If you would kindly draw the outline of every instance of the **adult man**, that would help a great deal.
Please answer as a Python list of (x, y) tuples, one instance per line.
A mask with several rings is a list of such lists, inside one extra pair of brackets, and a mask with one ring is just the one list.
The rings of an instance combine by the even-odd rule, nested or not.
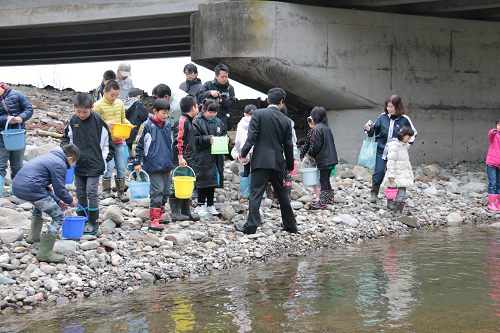
[(189, 94), (179, 89), (177, 89), (172, 92), (168, 85), (164, 84), (160, 84), (155, 87), (156, 97), (165, 99), (170, 102), (170, 107), (169, 120), (172, 127), (181, 116), (181, 110), (180, 103), (181, 99)]
[(120, 86), (120, 92), (118, 96), (118, 98), (124, 102), (126, 101), (128, 94), (129, 90), (134, 87), (131, 77), (131, 66), (128, 62), (123, 62), (119, 64), (117, 72), (117, 80), (116, 80)]
[(201, 88), (198, 95), (198, 99), (199, 103), (208, 98), (212, 98), (219, 102), (219, 110), (217, 116), (219, 119), (223, 121), (227, 129), (227, 113), (229, 109), (233, 109), (236, 105), (236, 101), (235, 97), (234, 88), (229, 84), (228, 79), (229, 68), (222, 64), (220, 64), (215, 67), (214, 71), (216, 75), (214, 80), (206, 82)]
[(116, 76), (115, 72), (111, 70), (108, 70), (104, 72), (102, 80), (100, 85), (92, 91), (93, 103), (94, 103), (101, 99), (104, 95), (103, 91), (106, 84), (111, 80), (116, 80)]
[(244, 226), (234, 225), (235, 231), (240, 231), (246, 234), (254, 234), (261, 222), (259, 207), (267, 182), (271, 182), (280, 204), (283, 226), (285, 230), (291, 233), (297, 232), (296, 223), (292, 208), (283, 188), (283, 168), (284, 164), (283, 151), (285, 155), (287, 169), (290, 174), (294, 166), (292, 135), (292, 129), (289, 119), (280, 111), (286, 97), (284, 90), (280, 88), (274, 88), (268, 91), (268, 108), (253, 111), (249, 126), (247, 139), (238, 157), (239, 163), (247, 163), (246, 157), (252, 147), (254, 147), (251, 164), (252, 174), (249, 202), (249, 212), (247, 220)]
[(194, 64), (190, 63), (185, 65), (183, 71), (186, 76), (186, 81), (180, 84), (179, 89), (187, 93), (197, 97), (200, 90), (202, 86), (201, 79), (198, 78), (198, 73), (197, 68)]

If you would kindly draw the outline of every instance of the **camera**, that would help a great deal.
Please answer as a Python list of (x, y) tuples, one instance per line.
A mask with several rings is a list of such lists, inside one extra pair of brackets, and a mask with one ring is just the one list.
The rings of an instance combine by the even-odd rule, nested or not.
[(220, 104), (222, 100), (222, 99), (227, 98), (229, 98), (229, 92), (220, 92), (219, 96), (216, 98), (216, 102)]

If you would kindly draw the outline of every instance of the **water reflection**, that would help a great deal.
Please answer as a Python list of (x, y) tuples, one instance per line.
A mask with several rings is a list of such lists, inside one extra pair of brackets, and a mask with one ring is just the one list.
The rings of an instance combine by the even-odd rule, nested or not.
[[(486, 296), (482, 295), (486, 298), (490, 298), (489, 302), (493, 302), (485, 306), (481, 304), (478, 306), (491, 310), (489, 318), (499, 322), (500, 316), (500, 245), (498, 240), (492, 236), (487, 237), (487, 250), (483, 264), (487, 271), (483, 272), (491, 280), (487, 282), (490, 287)], [(500, 327), (499, 330), (492, 331), (490, 332), (500, 333)]]

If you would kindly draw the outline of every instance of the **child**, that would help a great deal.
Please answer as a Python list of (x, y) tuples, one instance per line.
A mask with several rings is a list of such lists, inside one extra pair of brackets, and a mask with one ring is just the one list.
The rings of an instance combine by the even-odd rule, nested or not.
[[(24, 94), (19, 91), (14, 90), (5, 84), (0, 84), (0, 131), (4, 131), (7, 120), (9, 120), (8, 128), (18, 128), (20, 123), (22, 129), (24, 129), (26, 121), (32, 117), (33, 113), (33, 108), (29, 101)], [(10, 151), (6, 149), (4, 143), (2, 134), (0, 136), (0, 199), (3, 195), (3, 188), (7, 171), (8, 163), (10, 160), (11, 176), (12, 181), (14, 179), (17, 173), (22, 168), (25, 149)]]
[[(182, 168), (189, 165), (194, 167), (195, 163), (196, 142), (193, 125), (193, 119), (198, 113), (198, 105), (195, 97), (189, 95), (181, 99), (180, 106), (182, 113), (180, 118), (175, 123), (173, 127), (173, 141), (172, 145), (174, 166), (181, 166), (176, 171), (175, 176), (193, 176), (189, 168)], [(199, 216), (190, 212), (190, 199), (180, 199), (175, 197), (175, 190), (172, 186), (169, 202), (171, 210), (172, 221), (182, 221), (187, 220), (196, 221), (201, 220)]]
[(106, 164), (113, 158), (114, 152), (114, 146), (109, 129), (102, 116), (92, 110), (92, 98), (87, 93), (79, 93), (74, 97), (73, 104), (75, 109), (75, 113), (68, 121), (66, 125), (64, 135), (61, 141), (61, 146), (72, 144), (76, 145), (79, 149), (80, 153), (80, 158), (75, 168), (75, 178), (76, 196), (81, 206), (86, 210), (87, 214), (80, 208), (76, 209), (77, 215), (82, 216), (88, 215), (88, 220), (85, 224), (84, 229), (84, 234), (95, 234), (99, 229), (99, 194), (98, 189), (99, 183), (99, 179), (106, 169)]
[(320, 172), (320, 180), (321, 190), (319, 202), (308, 205), (312, 209), (325, 209), (328, 204), (333, 204), (334, 198), (334, 192), (330, 183), (330, 174), (336, 164), (338, 164), (337, 154), (332, 133), (328, 125), (328, 119), (326, 113), (326, 109), (323, 107), (315, 107), (311, 112), (310, 116), (314, 125), (313, 129), (313, 133), (311, 141), (311, 146), (306, 156), (307, 157), (313, 157), (317, 163), (317, 167)]
[[(398, 187), (397, 195), (395, 200), (387, 199), (387, 206), (390, 210), (394, 208), (396, 213), (398, 212), (403, 213), (404, 207), (404, 201), (406, 193), (406, 188), (414, 184), (414, 178), (408, 153), (408, 143), (415, 133), (412, 128), (404, 125), (397, 133), (397, 138), (390, 139), (387, 145), (388, 149), (387, 158), (387, 165), (383, 184), (385, 184), (388, 180), (391, 187)], [(390, 183), (396, 183), (393, 185)]]
[(102, 80), (99, 86), (93, 90), (92, 94), (93, 94), (92, 98), (94, 103), (101, 99), (104, 96), (103, 91), (106, 84), (111, 80), (116, 80), (116, 75), (114, 71), (112, 70), (108, 70), (104, 72)]
[[(311, 147), (311, 143), (314, 130), (313, 131), (314, 125), (314, 124), (310, 115), (307, 119), (310, 129), (306, 137), (305, 143), (304, 144), (301, 149), (300, 156), (300, 160), (302, 161)], [(315, 193), (313, 196), (314, 202), (315, 202), (319, 201), (320, 193), (320, 186), (319, 188), (317, 184), (313, 186)]]
[(216, 117), (219, 110), (218, 104), (212, 99), (208, 99), (203, 104), (203, 113), (198, 114), (194, 120), (193, 124), (196, 141), (196, 152), (194, 168), (196, 175), (196, 186), (198, 190), (198, 205), (195, 212), (199, 214), (207, 213), (218, 216), (219, 212), (214, 208), (214, 199), (215, 187), (219, 188), (223, 187), (223, 154), (211, 155), (211, 146), (215, 137), (226, 136), (227, 134), (224, 123)]
[(136, 138), (140, 125), (145, 122), (148, 118), (148, 111), (144, 107), (142, 101), (143, 94), (142, 90), (136, 88), (132, 88), (129, 92), (126, 100), (124, 104), (126, 118), (133, 125), (137, 125), (131, 131), (128, 139), (126, 139), (126, 143), (129, 151), (129, 155), (128, 162), (132, 164), (132, 146)]
[(499, 203), (500, 195), (500, 133), (499, 135), (500, 127), (500, 118), (496, 120), (496, 129), (491, 129), (488, 133), (488, 137), (490, 142), (486, 160), (488, 179), (488, 196), (489, 202), (488, 209), (495, 211), (500, 211), (500, 201)]
[[(284, 182), (283, 186), (287, 197), (290, 202), (291, 200), (292, 178), (290, 173), (289, 175), (286, 166), (286, 159), (284, 162), (284, 167), (283, 178)], [(293, 120), (290, 119), (292, 131), (292, 137), (294, 156), (294, 160), (296, 157), (297, 145), (297, 140), (296, 133), (294, 128), (294, 124)], [(284, 103), (280, 111), (286, 116), (287, 116), (287, 108), (285, 104)], [(279, 200), (277, 198), (275, 202), (279, 204)]]
[[(125, 114), (124, 104), (118, 97), (120, 90), (119, 84), (115, 80), (111, 80), (105, 85), (104, 92), (104, 97), (94, 104), (93, 110), (102, 115), (110, 130), (113, 130), (113, 123), (124, 124), (130, 124), (130, 122), (126, 119)], [(107, 163), (106, 170), (102, 179), (104, 193), (103, 198), (115, 197), (111, 192), (111, 178), (116, 164), (117, 174), (115, 177), (115, 183), (118, 194), (118, 199), (125, 203), (129, 201), (124, 192), (125, 188), (125, 171), (124, 140), (113, 136), (112, 137), (115, 150), (114, 157)]]
[[(53, 252), (53, 247), (60, 229), (65, 218), (63, 211), (69, 206), (76, 207), (77, 200), (70, 195), (66, 189), (65, 184), (67, 169), (70, 169), (78, 160), (80, 155), (79, 150), (75, 145), (70, 144), (53, 150), (49, 153), (36, 157), (25, 164), (18, 173), (19, 177), (16, 177), (13, 182), (13, 192), (16, 197), (30, 202), (34, 205), (31, 220), (31, 229), (26, 239), (26, 242), (32, 244), (40, 241), (40, 245), (36, 257), (38, 261), (58, 263), (64, 261), (66, 257)], [(41, 233), (43, 224), (42, 211), (50, 216), (52, 220), (46, 232)], [(47, 186), (52, 183), (54, 192)]]
[(151, 117), (141, 125), (133, 145), (133, 150), (132, 154), (134, 167), (134, 171), (138, 173), (142, 170), (141, 165), (141, 155), (143, 160), (144, 171), (148, 173), (151, 183), (149, 192), (150, 196), (150, 224), (149, 229), (154, 230), (164, 230), (160, 223), (168, 223), (169, 221), (162, 218), (165, 206), (170, 194), (171, 171), (173, 167), (172, 142), (171, 135), (171, 126), (168, 121), (170, 106), (169, 102), (163, 99), (157, 99), (153, 105), (154, 116)]
[[(237, 125), (237, 129), (235, 141), (235, 148), (238, 153), (236, 156), (241, 153), (241, 150), (247, 138), (248, 130), (249, 125), (253, 111), (257, 109), (256, 105), (250, 104), (245, 107), (244, 112), (244, 116)], [(242, 198), (239, 203), (249, 202), (248, 201), (250, 187), (249, 186), (250, 182), (251, 162), (251, 156), (253, 152), (253, 147), (252, 147), (249, 154), (249, 161), (243, 166), (244, 170), (238, 173), (240, 180), (240, 186), (242, 194)]]

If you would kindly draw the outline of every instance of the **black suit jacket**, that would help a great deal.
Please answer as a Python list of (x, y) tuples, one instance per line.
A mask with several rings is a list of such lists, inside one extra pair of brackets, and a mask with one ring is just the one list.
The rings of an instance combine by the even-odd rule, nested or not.
[(283, 172), (284, 159), (283, 154), (285, 153), (287, 170), (293, 170), (294, 166), (291, 120), (286, 116), (276, 107), (272, 106), (265, 109), (260, 109), (253, 111), (251, 120), (249, 124), (247, 139), (242, 149), (241, 154), (242, 157), (247, 156), (252, 146), (254, 147), (251, 163), (252, 170), (257, 169), (271, 169)]

